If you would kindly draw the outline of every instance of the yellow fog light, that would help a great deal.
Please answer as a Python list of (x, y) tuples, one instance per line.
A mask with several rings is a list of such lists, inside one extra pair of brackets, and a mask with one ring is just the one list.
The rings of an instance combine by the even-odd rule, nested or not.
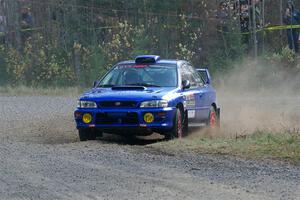
[(152, 123), (154, 121), (154, 117), (152, 113), (146, 113), (144, 116), (144, 121), (147, 123)]
[(88, 113), (84, 114), (82, 118), (83, 122), (87, 124), (92, 122), (92, 115)]

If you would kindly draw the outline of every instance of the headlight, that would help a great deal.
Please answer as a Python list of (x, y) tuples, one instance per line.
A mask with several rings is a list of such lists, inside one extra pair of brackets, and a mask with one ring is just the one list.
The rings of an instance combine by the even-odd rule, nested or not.
[(97, 104), (95, 102), (91, 101), (78, 101), (78, 106), (76, 107), (81, 108), (97, 108)]
[(163, 108), (168, 107), (168, 101), (164, 100), (153, 100), (151, 101), (145, 101), (141, 103), (140, 107), (143, 108)]

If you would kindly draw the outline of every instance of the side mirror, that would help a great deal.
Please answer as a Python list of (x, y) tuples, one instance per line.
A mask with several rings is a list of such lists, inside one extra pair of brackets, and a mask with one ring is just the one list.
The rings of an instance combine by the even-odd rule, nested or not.
[(183, 80), (182, 83), (182, 88), (185, 89), (189, 89), (190, 88), (190, 84), (189, 80)]
[(99, 82), (98, 81), (94, 81), (93, 84), (93, 88), (97, 87), (97, 86)]

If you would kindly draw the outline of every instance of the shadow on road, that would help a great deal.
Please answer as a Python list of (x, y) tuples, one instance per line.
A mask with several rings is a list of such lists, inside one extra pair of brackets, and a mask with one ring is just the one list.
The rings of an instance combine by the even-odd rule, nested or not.
[(154, 134), (150, 136), (144, 136), (146, 137), (138, 136), (121, 136), (108, 134), (104, 134), (103, 137), (99, 138), (98, 139), (99, 142), (110, 144), (129, 145), (135, 145), (142, 146), (151, 144), (159, 142), (165, 141), (164, 137), (157, 134)]
[[(103, 137), (97, 139), (100, 141), (109, 144), (109, 143), (113, 144), (128, 145), (136, 145), (143, 146), (160, 142), (166, 141), (164, 137), (165, 136), (163, 136), (159, 134), (155, 133), (149, 136), (123, 136), (108, 134), (104, 134)], [(189, 135), (191, 135), (195, 133), (200, 132), (203, 130), (203, 127), (191, 127), (189, 130), (188, 136)]]

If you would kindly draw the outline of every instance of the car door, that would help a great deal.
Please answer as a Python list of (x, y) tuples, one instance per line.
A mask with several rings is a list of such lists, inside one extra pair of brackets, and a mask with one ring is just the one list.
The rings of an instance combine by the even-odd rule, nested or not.
[(201, 120), (206, 120), (208, 117), (211, 104), (209, 100), (210, 90), (210, 89), (208, 86), (200, 76), (199, 74), (193, 66), (189, 65), (189, 69), (197, 83), (197, 87), (195, 88), (197, 91), (198, 97), (197, 95), (196, 102), (196, 117), (197, 121)]
[(204, 81), (204, 85), (206, 89), (207, 95), (206, 94), (207, 100), (207, 106), (211, 106), (213, 103), (217, 103), (215, 102), (216, 98), (216, 92), (212, 85), (211, 81), (211, 77), (208, 69), (204, 68), (200, 69), (196, 69), (196, 72), (197, 70), (199, 76), (202, 77), (203, 81)]
[(190, 64), (186, 63), (184, 63), (180, 68), (182, 80), (188, 80), (190, 83), (190, 88), (186, 89), (183, 90), (183, 94), (185, 101), (186, 107), (188, 111), (188, 115), (189, 121), (196, 121), (201, 120), (207, 118), (206, 114), (202, 112), (204, 110), (206, 106), (205, 95), (205, 90), (204, 85), (202, 80), (194, 69)]

